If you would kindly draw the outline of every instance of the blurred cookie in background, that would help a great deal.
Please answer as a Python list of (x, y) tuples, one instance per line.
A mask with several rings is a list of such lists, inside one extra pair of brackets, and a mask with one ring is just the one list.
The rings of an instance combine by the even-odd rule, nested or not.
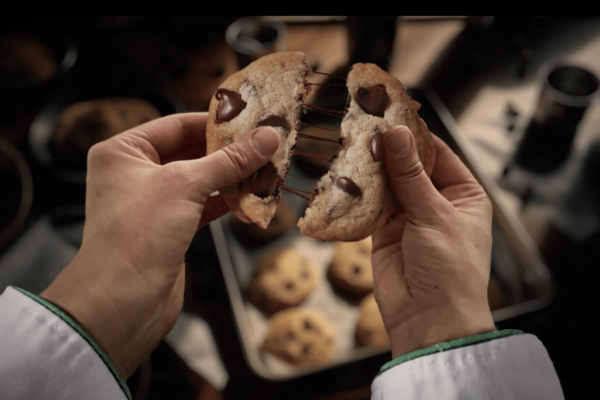
[(178, 97), (189, 111), (207, 111), (211, 98), (222, 82), (229, 76), (238, 70), (236, 55), (233, 49), (223, 40), (206, 49), (193, 52), (189, 55), (180, 57), (177, 62), (172, 64), (169, 68), (170, 72), (170, 78), (167, 84), (167, 88)]
[(373, 292), (373, 280), (371, 260), (371, 252), (372, 248), (371, 237), (365, 239), (357, 242), (340, 242), (336, 243), (335, 252), (327, 273), (328, 278), (337, 287), (347, 292), (358, 295), (364, 295)]
[(32, 36), (21, 34), (0, 35), (0, 87), (9, 85), (17, 81), (21, 81), (28, 80), (32, 82), (42, 82), (51, 78), (57, 70), (57, 61), (53, 52), (41, 42)]
[(280, 204), (266, 229), (264, 229), (255, 224), (247, 224), (231, 213), (229, 221), (231, 230), (239, 241), (247, 247), (252, 248), (263, 246), (275, 240), (283, 235), (290, 229), (296, 226), (297, 217), (295, 211), (286, 200), (282, 196)]
[(75, 103), (65, 108), (58, 117), (51, 141), (51, 147), (58, 163), (65, 168), (74, 169), (86, 169), (87, 153), (93, 145), (134, 127), (160, 117), (160, 113), (146, 101), (133, 98), (107, 98)]
[(260, 259), (254, 277), (248, 287), (248, 295), (252, 302), (262, 309), (270, 313), (301, 304), (315, 288), (319, 282), (314, 263), (292, 247), (286, 247), (271, 252)]
[(373, 294), (370, 294), (363, 299), (359, 306), (360, 310), (360, 316), (357, 324), (356, 333), (356, 338), (359, 345), (364, 346), (381, 347), (390, 345), (389, 337), (385, 329), (381, 315)]
[(335, 347), (335, 331), (333, 325), (324, 315), (317, 311), (299, 308), (293, 308), (276, 313), (269, 322), (268, 331), (263, 345), (263, 349), (275, 356), (295, 366), (308, 366), (320, 364), (329, 361), (333, 355)]

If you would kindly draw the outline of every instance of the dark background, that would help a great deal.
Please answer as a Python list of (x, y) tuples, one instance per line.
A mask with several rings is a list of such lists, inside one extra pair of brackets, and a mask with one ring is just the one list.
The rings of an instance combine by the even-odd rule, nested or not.
[[(72, 69), (46, 83), (25, 87), (0, 87), (0, 137), (11, 143), (22, 152), (32, 171), (35, 195), (30, 214), (20, 233), (48, 210), (63, 205), (84, 204), (85, 186), (63, 182), (34, 159), (27, 143), (29, 126), (40, 109), (55, 96), (89, 90), (111, 92), (126, 88), (164, 87), (185, 77), (191, 59), (206, 53), (207, 63), (214, 67), (205, 73), (215, 81), (224, 79), (228, 66), (216, 61), (211, 49), (223, 45), (225, 28), (240, 16), (222, 17), (146, 17), (76, 18), (70, 17), (0, 18), (0, 33), (27, 32), (49, 43), (74, 43), (78, 50), (78, 58)], [(584, 397), (592, 392), (600, 350), (597, 339), (600, 333), (598, 270), (600, 266), (600, 231), (581, 241), (576, 241), (550, 224), (538, 243), (554, 277), (556, 296), (551, 305), (540, 311), (500, 323), (498, 327), (520, 329), (538, 336), (547, 348), (559, 376), (566, 398)], [(361, 399), (370, 397), (369, 385), (380, 366), (389, 359), (388, 355), (285, 383), (272, 383), (259, 378), (246, 365), (233, 323), (227, 295), (209, 230), (205, 227), (197, 235), (188, 254), (188, 288), (184, 310), (198, 313), (211, 325), (230, 379), (223, 395), (227, 398), (299, 398)], [(421, 85), (434, 89), (455, 117), (461, 114), (478, 88), (502, 65), (515, 65), (507, 77), (518, 81), (526, 74), (532, 54), (550, 33), (567, 32), (579, 23), (600, 24), (600, 20), (592, 18), (581, 19), (550, 17), (497, 17), (490, 20), (473, 17), (468, 19), (464, 29), (440, 55), (425, 75)], [(203, 379), (189, 369), (164, 342), (152, 355), (152, 379), (148, 399), (169, 398), (175, 394), (182, 399), (218, 398), (219, 394), (212, 390)], [(349, 35), (349, 57), (352, 62), (375, 62), (387, 68), (396, 33), (396, 18), (352, 18), (335, 24), (347, 24)], [(600, 172), (597, 165), (589, 167), (587, 184), (593, 187), (600, 185)], [(536, 202), (523, 196), (523, 206), (535, 210)], [(140, 376), (140, 371), (130, 379), (132, 390), (136, 389)], [(0, 256), (17, 240), (18, 235), (0, 249)], [(341, 64), (338, 72), (348, 68)]]

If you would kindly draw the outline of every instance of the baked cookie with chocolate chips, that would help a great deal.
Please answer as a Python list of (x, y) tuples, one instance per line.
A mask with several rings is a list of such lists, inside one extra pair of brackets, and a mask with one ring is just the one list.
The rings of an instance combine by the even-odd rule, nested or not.
[(270, 313), (298, 305), (304, 301), (317, 285), (319, 280), (313, 262), (291, 247), (279, 249), (266, 255), (260, 260), (254, 277), (248, 287), (248, 296), (254, 304)]
[(371, 235), (383, 225), (388, 217), (400, 209), (387, 180), (383, 165), (383, 135), (390, 128), (397, 125), (406, 125), (414, 135), (418, 153), (426, 173), (430, 176), (435, 160), (435, 149), (432, 135), (424, 122), (417, 114), (420, 104), (410, 98), (401, 82), (373, 64), (355, 64), (348, 76), (347, 85), (352, 100), (341, 124), (342, 149), (332, 165), (328, 173), (319, 180), (316, 191), (304, 216), (298, 223), (302, 234), (307, 237), (327, 241), (355, 241), (363, 239)]
[(263, 344), (263, 349), (278, 358), (296, 366), (308, 366), (320, 364), (329, 361), (333, 355), (335, 347), (335, 331), (333, 326), (327, 318), (317, 311), (299, 308), (293, 308), (276, 313), (269, 322), (268, 331)]
[(296, 140), (297, 132), (301, 125), (300, 118), (304, 101), (311, 91), (311, 87), (306, 81), (306, 76), (312, 72), (306, 61), (304, 54), (300, 52), (282, 52), (264, 56), (232, 75), (222, 83), (210, 102), (207, 129), (207, 154), (212, 153), (233, 142), (249, 131), (259, 126), (271, 126), (280, 134), (280, 144), (271, 161), (250, 177), (237, 185), (219, 190), (235, 216), (247, 223), (255, 223), (263, 228), (267, 227), (280, 201), (280, 188), (289, 168), (289, 162)]
[(364, 295), (373, 292), (373, 279), (371, 261), (371, 248), (372, 250), (371, 237), (357, 242), (340, 242), (336, 244), (335, 252), (327, 274), (331, 282), (336, 286), (348, 292), (358, 295)]
[(363, 299), (359, 306), (360, 310), (360, 316), (357, 324), (356, 333), (356, 338), (359, 345), (364, 346), (381, 347), (390, 345), (389, 337), (385, 329), (381, 315), (373, 294), (371, 294)]

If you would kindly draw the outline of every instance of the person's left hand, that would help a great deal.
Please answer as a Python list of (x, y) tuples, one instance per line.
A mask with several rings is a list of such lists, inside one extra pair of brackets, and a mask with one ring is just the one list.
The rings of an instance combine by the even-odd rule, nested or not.
[(210, 197), (213, 192), (243, 180), (269, 161), (279, 145), (279, 136), (274, 129), (267, 127), (257, 128), (225, 148), (205, 157), (207, 113), (192, 113), (169, 116), (144, 124), (96, 145), (89, 151), (86, 202), (86, 220), (82, 246), (76, 257), (41, 295), (71, 315), (103, 348), (124, 377), (128, 377), (172, 328), (182, 307), (185, 275), (184, 256), (198, 228), (229, 211), (221, 195)]

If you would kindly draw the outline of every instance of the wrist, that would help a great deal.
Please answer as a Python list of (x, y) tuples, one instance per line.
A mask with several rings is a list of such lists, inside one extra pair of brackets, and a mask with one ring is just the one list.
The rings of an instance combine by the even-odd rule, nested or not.
[(388, 331), (392, 348), (392, 357), (395, 358), (411, 352), (429, 347), (441, 343), (492, 331), (496, 329), (489, 309), (459, 309), (439, 308), (420, 313), (398, 324)]

